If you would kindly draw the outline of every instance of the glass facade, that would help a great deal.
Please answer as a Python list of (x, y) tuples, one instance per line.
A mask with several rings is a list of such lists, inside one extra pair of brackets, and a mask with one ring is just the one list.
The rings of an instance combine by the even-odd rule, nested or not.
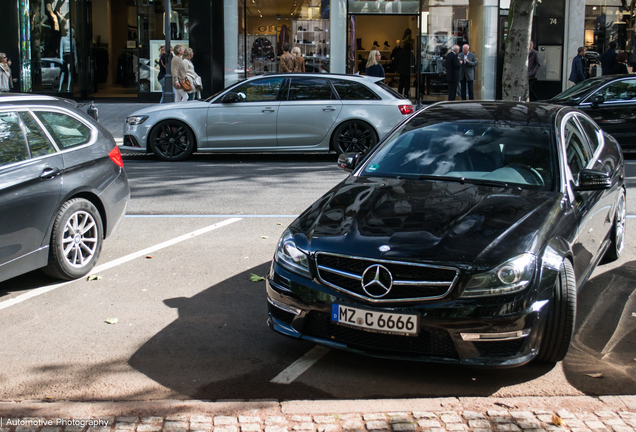
[(585, 18), (584, 45), (587, 50), (588, 70), (585, 71), (592, 76), (600, 75), (600, 55), (608, 49), (611, 42), (616, 42), (616, 53), (626, 52), (628, 59), (628, 71), (632, 72), (632, 68), (636, 63), (636, 56), (633, 49), (636, 39), (634, 28), (636, 24), (632, 11), (628, 10), (620, 0), (585, 0)]

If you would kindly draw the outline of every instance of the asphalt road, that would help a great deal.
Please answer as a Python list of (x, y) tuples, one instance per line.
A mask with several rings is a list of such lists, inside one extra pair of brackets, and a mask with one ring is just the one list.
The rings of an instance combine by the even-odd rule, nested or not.
[[(102, 279), (58, 284), (37, 271), (0, 284), (0, 400), (51, 399), (77, 400), (226, 399), (347, 399), (469, 396), (519, 396), (633, 394), (636, 387), (636, 271), (636, 219), (628, 219), (627, 250), (619, 262), (599, 267), (579, 296), (578, 329), (569, 354), (563, 362), (553, 366), (534, 364), (515, 369), (492, 371), (454, 366), (381, 360), (330, 350), (317, 350), (314, 345), (275, 334), (266, 325), (266, 300), (263, 282), (250, 282), (250, 274), (265, 276), (279, 236), (296, 215), (346, 176), (335, 165), (336, 155), (279, 156), (275, 155), (198, 155), (183, 163), (162, 163), (149, 156), (126, 156), (125, 165), (134, 195), (127, 215), (113, 236), (106, 241), (96, 272)], [(288, 385), (270, 382), (308, 352), (320, 359)], [(628, 214), (636, 216), (636, 202), (630, 197), (636, 193), (636, 161), (628, 161)], [(603, 373), (599, 379), (586, 374)], [(105, 323), (109, 319), (118, 319), (116, 324)]]

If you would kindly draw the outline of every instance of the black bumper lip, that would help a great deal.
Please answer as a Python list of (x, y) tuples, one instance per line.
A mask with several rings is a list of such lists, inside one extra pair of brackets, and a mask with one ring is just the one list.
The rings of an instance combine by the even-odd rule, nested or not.
[[(268, 303), (269, 317), (268, 324), (272, 330), (296, 338), (303, 339), (335, 348), (369, 356), (383, 358), (494, 367), (513, 367), (522, 365), (530, 361), (536, 356), (541, 334), (545, 323), (546, 301), (535, 300), (527, 307), (504, 314), (494, 314), (477, 318), (466, 317), (468, 310), (474, 306), (474, 301), (453, 301), (442, 306), (434, 302), (410, 306), (380, 307), (366, 304), (347, 298), (344, 294), (322, 285), (316, 280), (309, 280), (287, 270), (274, 262), (266, 282), (268, 297), (275, 301)], [(328, 320), (334, 302), (365, 309), (384, 309), (403, 312), (415, 311), (421, 315), (419, 341), (415, 342), (413, 336), (400, 336), (386, 335), (338, 326)], [(495, 334), (525, 330), (528, 334), (522, 337), (499, 341), (487, 340), (467, 341), (462, 338), (462, 333)], [(276, 301), (300, 310), (300, 314), (292, 316), (281, 314), (280, 309), (275, 306)], [(501, 310), (505, 310), (509, 303), (501, 299)]]

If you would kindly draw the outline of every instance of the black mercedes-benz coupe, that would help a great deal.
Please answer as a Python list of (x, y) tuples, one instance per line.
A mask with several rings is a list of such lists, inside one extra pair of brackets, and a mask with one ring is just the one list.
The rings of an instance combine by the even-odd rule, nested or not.
[(575, 323), (577, 293), (602, 259), (616, 260), (624, 247), (625, 211), (624, 163), (619, 144), (581, 111), (567, 107), (538, 103), (469, 101), (439, 103), (418, 112), (396, 127), (369, 155), (342, 154), (337, 163), (352, 174), (312, 205), (285, 230), (280, 240), (267, 279), (269, 326), (279, 333), (354, 352), (380, 357), (492, 366), (519, 366), (534, 359), (556, 363), (566, 355)]

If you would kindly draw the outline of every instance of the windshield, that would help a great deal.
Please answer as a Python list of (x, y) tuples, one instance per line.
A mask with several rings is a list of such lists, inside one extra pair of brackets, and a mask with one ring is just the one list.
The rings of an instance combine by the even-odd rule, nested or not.
[(603, 79), (589, 79), (582, 82), (559, 94), (549, 101), (558, 101), (563, 102), (568, 101), (573, 102), (577, 102), (584, 98), (588, 93), (589, 91), (595, 89), (601, 85), (606, 81)]
[(553, 191), (555, 176), (553, 142), (549, 125), (527, 124), (474, 120), (433, 123), (421, 117), (408, 123), (399, 130), (365, 164), (359, 176), (392, 177), (467, 182), (504, 186), (509, 185)]
[(243, 79), (242, 79), (230, 85), (224, 89), (205, 99), (205, 102), (210, 102), (220, 94), (233, 87), (234, 87), (243, 82), (247, 80)]

